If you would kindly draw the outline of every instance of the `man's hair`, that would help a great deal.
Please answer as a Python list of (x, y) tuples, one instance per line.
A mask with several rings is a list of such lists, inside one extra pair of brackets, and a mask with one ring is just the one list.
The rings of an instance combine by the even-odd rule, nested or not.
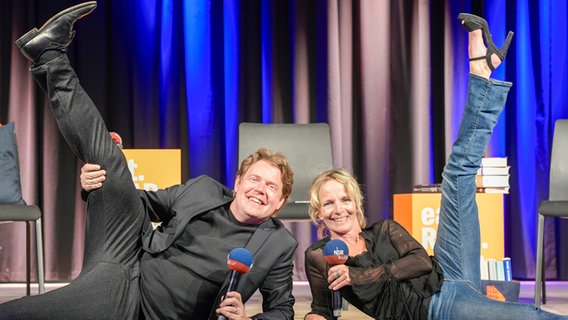
[(260, 148), (242, 161), (236, 174), (239, 179), (243, 177), (252, 165), (259, 161), (264, 160), (274, 165), (280, 170), (282, 181), (282, 193), (285, 200), (287, 201), (292, 191), (293, 179), (293, 172), (289, 164), (286, 156), (280, 152), (274, 152), (266, 148)]
[(363, 209), (363, 202), (364, 198), (357, 180), (349, 173), (345, 170), (340, 168), (333, 168), (321, 172), (313, 181), (309, 191), (310, 197), (310, 201), (309, 216), (318, 229), (317, 233), (319, 238), (330, 235), (323, 221), (317, 218), (317, 216), (321, 210), (321, 203), (319, 197), (319, 192), (323, 184), (331, 180), (337, 181), (344, 186), (349, 197), (355, 203), (357, 210), (356, 216), (362, 230), (366, 227), (366, 220)]

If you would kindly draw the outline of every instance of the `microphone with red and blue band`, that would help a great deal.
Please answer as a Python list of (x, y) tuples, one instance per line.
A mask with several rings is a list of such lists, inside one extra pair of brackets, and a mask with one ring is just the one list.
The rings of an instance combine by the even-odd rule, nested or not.
[[(328, 242), (324, 247), (323, 252), (325, 261), (329, 264), (332, 265), (344, 264), (347, 259), (349, 255), (349, 249), (345, 242), (341, 240), (337, 239), (333, 239)], [(333, 317), (341, 317), (342, 299), (341, 292), (338, 290), (332, 290), (332, 297)]]
[[(228, 267), (230, 271), (230, 277), (228, 286), (226, 292), (235, 291), (241, 274), (247, 273), (251, 269), (253, 265), (253, 257), (251, 253), (247, 249), (243, 248), (235, 248), (228, 253), (227, 261)], [(217, 320), (225, 320), (227, 319), (224, 315), (219, 315)]]

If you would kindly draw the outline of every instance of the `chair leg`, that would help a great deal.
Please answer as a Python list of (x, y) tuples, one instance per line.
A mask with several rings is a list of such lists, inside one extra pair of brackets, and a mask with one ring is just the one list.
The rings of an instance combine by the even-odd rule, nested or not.
[(534, 295), (534, 303), (535, 307), (539, 308), (541, 304), (542, 274), (543, 276), (543, 264), (544, 238), (544, 216), (539, 213), (538, 215), (537, 244), (536, 270), (535, 272)]
[(543, 246), (543, 250), (542, 265), (542, 270), (541, 274), (542, 278), (541, 282), (542, 288), (542, 304), (546, 304), (546, 266), (545, 259), (544, 248)]
[(35, 228), (36, 234), (36, 244), (37, 264), (38, 286), (38, 290), (39, 294), (43, 294), (45, 291), (44, 265), (43, 250), (44, 250), (43, 246), (42, 225), (41, 218), (36, 220)]
[(28, 297), (31, 293), (30, 285), (31, 283), (31, 248), (30, 250), (31, 244), (30, 238), (31, 236), (30, 225), (30, 221), (25, 221), (26, 229), (26, 294)]

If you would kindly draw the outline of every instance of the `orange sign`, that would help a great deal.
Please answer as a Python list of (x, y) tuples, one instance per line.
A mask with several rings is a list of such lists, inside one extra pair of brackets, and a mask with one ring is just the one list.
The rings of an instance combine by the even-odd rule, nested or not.
[(181, 149), (123, 149), (134, 183), (137, 189), (141, 189), (149, 191), (153, 191), (171, 186), (172, 185), (181, 183)]
[[(423, 245), (431, 256), (433, 253), (433, 249), (436, 239), (436, 234), (440, 209), (441, 193), (413, 193), (409, 194), (394, 194), (394, 220), (401, 224), (416, 239)], [(500, 260), (504, 258), (504, 228), (503, 195), (499, 194), (477, 193), (476, 196), (479, 212), (480, 227), (481, 235), (481, 255), (486, 259), (490, 258)]]

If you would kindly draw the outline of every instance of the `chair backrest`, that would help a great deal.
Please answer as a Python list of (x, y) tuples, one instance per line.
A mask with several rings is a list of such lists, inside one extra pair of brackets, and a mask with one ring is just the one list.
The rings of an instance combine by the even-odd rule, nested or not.
[(0, 204), (26, 204), (22, 197), (20, 179), (18, 151), (15, 132), (15, 126), (14, 122), (12, 122), (2, 126), (0, 124)]
[(309, 219), (308, 211), (309, 199), (309, 190), (312, 181), (318, 173), (332, 167), (331, 141), (329, 127), (326, 123), (296, 124), (274, 124), (240, 123), (239, 128), (239, 163), (249, 155), (261, 147), (266, 147), (274, 151), (278, 151), (285, 154), (294, 173), (294, 186), (288, 203), (278, 214), (278, 218), (282, 219), (297, 220)]
[(561, 119), (556, 121), (553, 137), (553, 144), (551, 156), (550, 169), (549, 196), (549, 200), (553, 201), (558, 200), (568, 200), (568, 119)]

